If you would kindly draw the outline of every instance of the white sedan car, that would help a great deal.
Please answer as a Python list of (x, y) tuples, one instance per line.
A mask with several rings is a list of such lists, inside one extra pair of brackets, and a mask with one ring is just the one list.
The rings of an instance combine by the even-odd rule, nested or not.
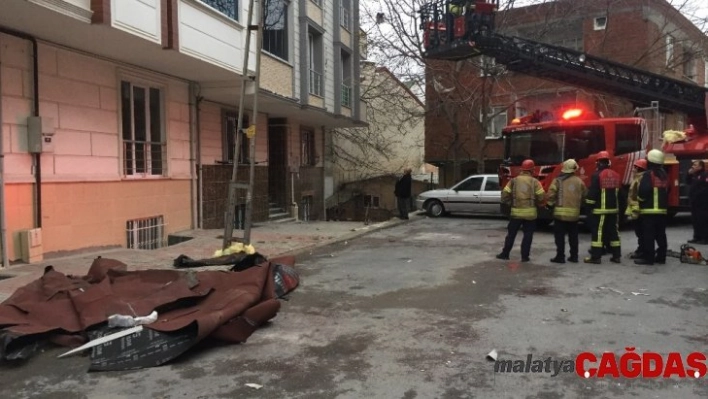
[(502, 216), (500, 205), (501, 199), (501, 189), (497, 175), (486, 174), (486, 175), (471, 175), (449, 189), (439, 189), (423, 192), (416, 199), (416, 206), (418, 210), (427, 212), (431, 217), (438, 217), (445, 214), (466, 214), (495, 215)]

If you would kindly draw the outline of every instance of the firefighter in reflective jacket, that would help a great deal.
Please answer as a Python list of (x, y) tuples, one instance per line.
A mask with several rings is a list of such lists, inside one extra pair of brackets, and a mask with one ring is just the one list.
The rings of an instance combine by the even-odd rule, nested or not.
[[(639, 204), (639, 212), (642, 224), (642, 235), (644, 256), (640, 259), (635, 260), (635, 264), (646, 265), (651, 265), (655, 263), (664, 264), (666, 259), (667, 246), (666, 225), (668, 198), (668, 177), (663, 168), (664, 154), (658, 150), (651, 150), (647, 155), (648, 166), (639, 183), (637, 197)], [(654, 245), (655, 241), (657, 245), (656, 250)]]
[(640, 259), (644, 257), (642, 233), (643, 229), (641, 221), (638, 197), (638, 191), (639, 183), (647, 167), (647, 163), (646, 159), (639, 159), (633, 164), (634, 174), (633, 179), (630, 185), (627, 200), (627, 206), (625, 214), (629, 220), (633, 220), (635, 230), (635, 234), (637, 238), (637, 248), (630, 256), (631, 259)]
[(503, 190), (501, 194), (501, 203), (507, 205), (511, 205), (511, 209), (510, 218), (507, 229), (508, 231), (502, 252), (495, 257), (498, 259), (508, 260), (510, 252), (514, 244), (515, 239), (519, 229), (523, 227), (523, 237), (521, 245), (521, 252), (522, 262), (526, 262), (530, 261), (530, 250), (536, 225), (537, 211), (537, 206), (541, 205), (544, 198), (544, 191), (539, 181), (532, 176), (532, 172), (535, 166), (532, 160), (528, 159), (523, 161), (521, 167), (522, 171), (518, 176), (510, 181)]
[(569, 262), (578, 263), (578, 223), (581, 208), (587, 192), (587, 188), (581, 179), (575, 175), (579, 164), (573, 159), (568, 159), (563, 164), (561, 173), (550, 185), (545, 206), (553, 212), (554, 222), (554, 235), (556, 247), (556, 256), (549, 261), (556, 263), (565, 263), (565, 236), (567, 233), (570, 250)]
[(609, 154), (605, 151), (600, 151), (598, 155), (596, 164), (597, 170), (592, 176), (585, 203), (589, 210), (588, 221), (592, 234), (591, 248), (590, 252), (591, 256), (584, 259), (585, 263), (600, 264), (603, 250), (603, 241), (609, 241), (612, 255), (611, 261), (615, 263), (621, 263), (621, 250), (618, 229), (618, 192), (621, 185), (621, 176), (610, 168)]

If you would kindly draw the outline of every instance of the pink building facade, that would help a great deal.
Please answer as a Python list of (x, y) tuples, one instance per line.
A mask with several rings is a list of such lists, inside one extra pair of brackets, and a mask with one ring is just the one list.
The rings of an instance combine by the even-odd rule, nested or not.
[[(246, 31), (247, 2), (215, 2), (191, 0), (79, 0), (45, 1), (3, 0), (0, 16), (0, 94), (3, 165), (2, 169), (5, 259), (35, 261), (44, 256), (102, 247), (149, 248), (166, 244), (168, 235), (189, 229), (223, 227), (226, 182), (218, 176), (230, 175), (233, 159), (247, 161), (247, 154), (234, 154), (232, 141), (239, 101), (244, 101), (250, 125), (253, 95), (239, 98)], [(312, 76), (298, 45), (308, 27), (294, 27), (300, 4), (288, 2), (291, 6), (285, 14), (288, 38), (264, 51), (255, 142), (258, 179), (254, 194), (262, 205), (254, 209), (255, 220), (268, 219), (268, 205), (283, 208), (306, 197), (323, 204), (327, 177), (324, 156), (325, 137), (330, 128), (357, 125), (360, 119), (351, 98), (342, 105), (340, 89), (329, 92), (301, 79)], [(334, 86), (338, 79), (325, 76), (318, 81)], [(255, 70), (254, 39), (249, 70)], [(215, 8), (217, 4), (232, 4), (232, 11)], [(323, 2), (321, 7), (334, 7), (333, 2)]]

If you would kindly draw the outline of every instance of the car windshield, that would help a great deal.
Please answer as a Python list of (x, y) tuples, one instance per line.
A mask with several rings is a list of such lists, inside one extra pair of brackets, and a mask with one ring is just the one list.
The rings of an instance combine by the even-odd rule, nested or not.
[(565, 128), (557, 127), (529, 132), (512, 132), (505, 136), (505, 160), (508, 165), (518, 166), (526, 159), (532, 159), (536, 164), (543, 165), (561, 164), (565, 159), (573, 158), (578, 160), (587, 158), (592, 154), (605, 150), (604, 130), (602, 126), (576, 126)]

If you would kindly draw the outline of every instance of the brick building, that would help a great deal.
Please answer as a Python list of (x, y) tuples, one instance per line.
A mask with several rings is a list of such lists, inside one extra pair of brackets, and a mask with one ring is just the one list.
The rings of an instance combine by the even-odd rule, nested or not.
[[(503, 143), (500, 139), (501, 128), (514, 118), (537, 110), (548, 111), (558, 116), (563, 108), (576, 106), (589, 108), (604, 116), (629, 116), (636, 107), (646, 107), (650, 104), (637, 104), (595, 91), (590, 87), (575, 87), (506, 71), (487, 56), (457, 62), (432, 62), (428, 68), (426, 95), (429, 108), (426, 120), (425, 161), (439, 166), (441, 183), (447, 185), (477, 171), (495, 172), (503, 157)], [(708, 84), (708, 43), (705, 34), (665, 0), (621, 0), (609, 2), (598, 0), (559, 0), (501, 12), (497, 16), (497, 31), (508, 36), (515, 36), (569, 48), (703, 86)], [(661, 113), (662, 128), (683, 129), (686, 115), (676, 113)], [(484, 158), (483, 167), (476, 161)]]
[[(223, 228), (227, 186), (234, 160), (247, 161), (246, 145), (234, 154), (233, 141), (239, 102), (246, 104), (247, 125), (256, 124), (256, 185), (254, 195), (254, 221), (268, 220), (270, 208), (289, 209), (290, 203), (304, 201), (311, 206), (310, 217), (324, 217), (324, 195), (327, 178), (323, 160), (325, 135), (331, 128), (360, 126), (358, 34), (358, 0), (266, 0), (258, 116), (251, 118), (253, 91), (240, 99), (247, 28), (248, 0), (2, 0), (0, 8), (0, 124), (3, 133), (1, 166), (4, 201), (0, 205), (5, 259), (14, 260), (93, 247), (124, 246), (147, 248), (165, 243), (168, 234), (189, 228)], [(248, 69), (255, 70), (255, 34)]]

